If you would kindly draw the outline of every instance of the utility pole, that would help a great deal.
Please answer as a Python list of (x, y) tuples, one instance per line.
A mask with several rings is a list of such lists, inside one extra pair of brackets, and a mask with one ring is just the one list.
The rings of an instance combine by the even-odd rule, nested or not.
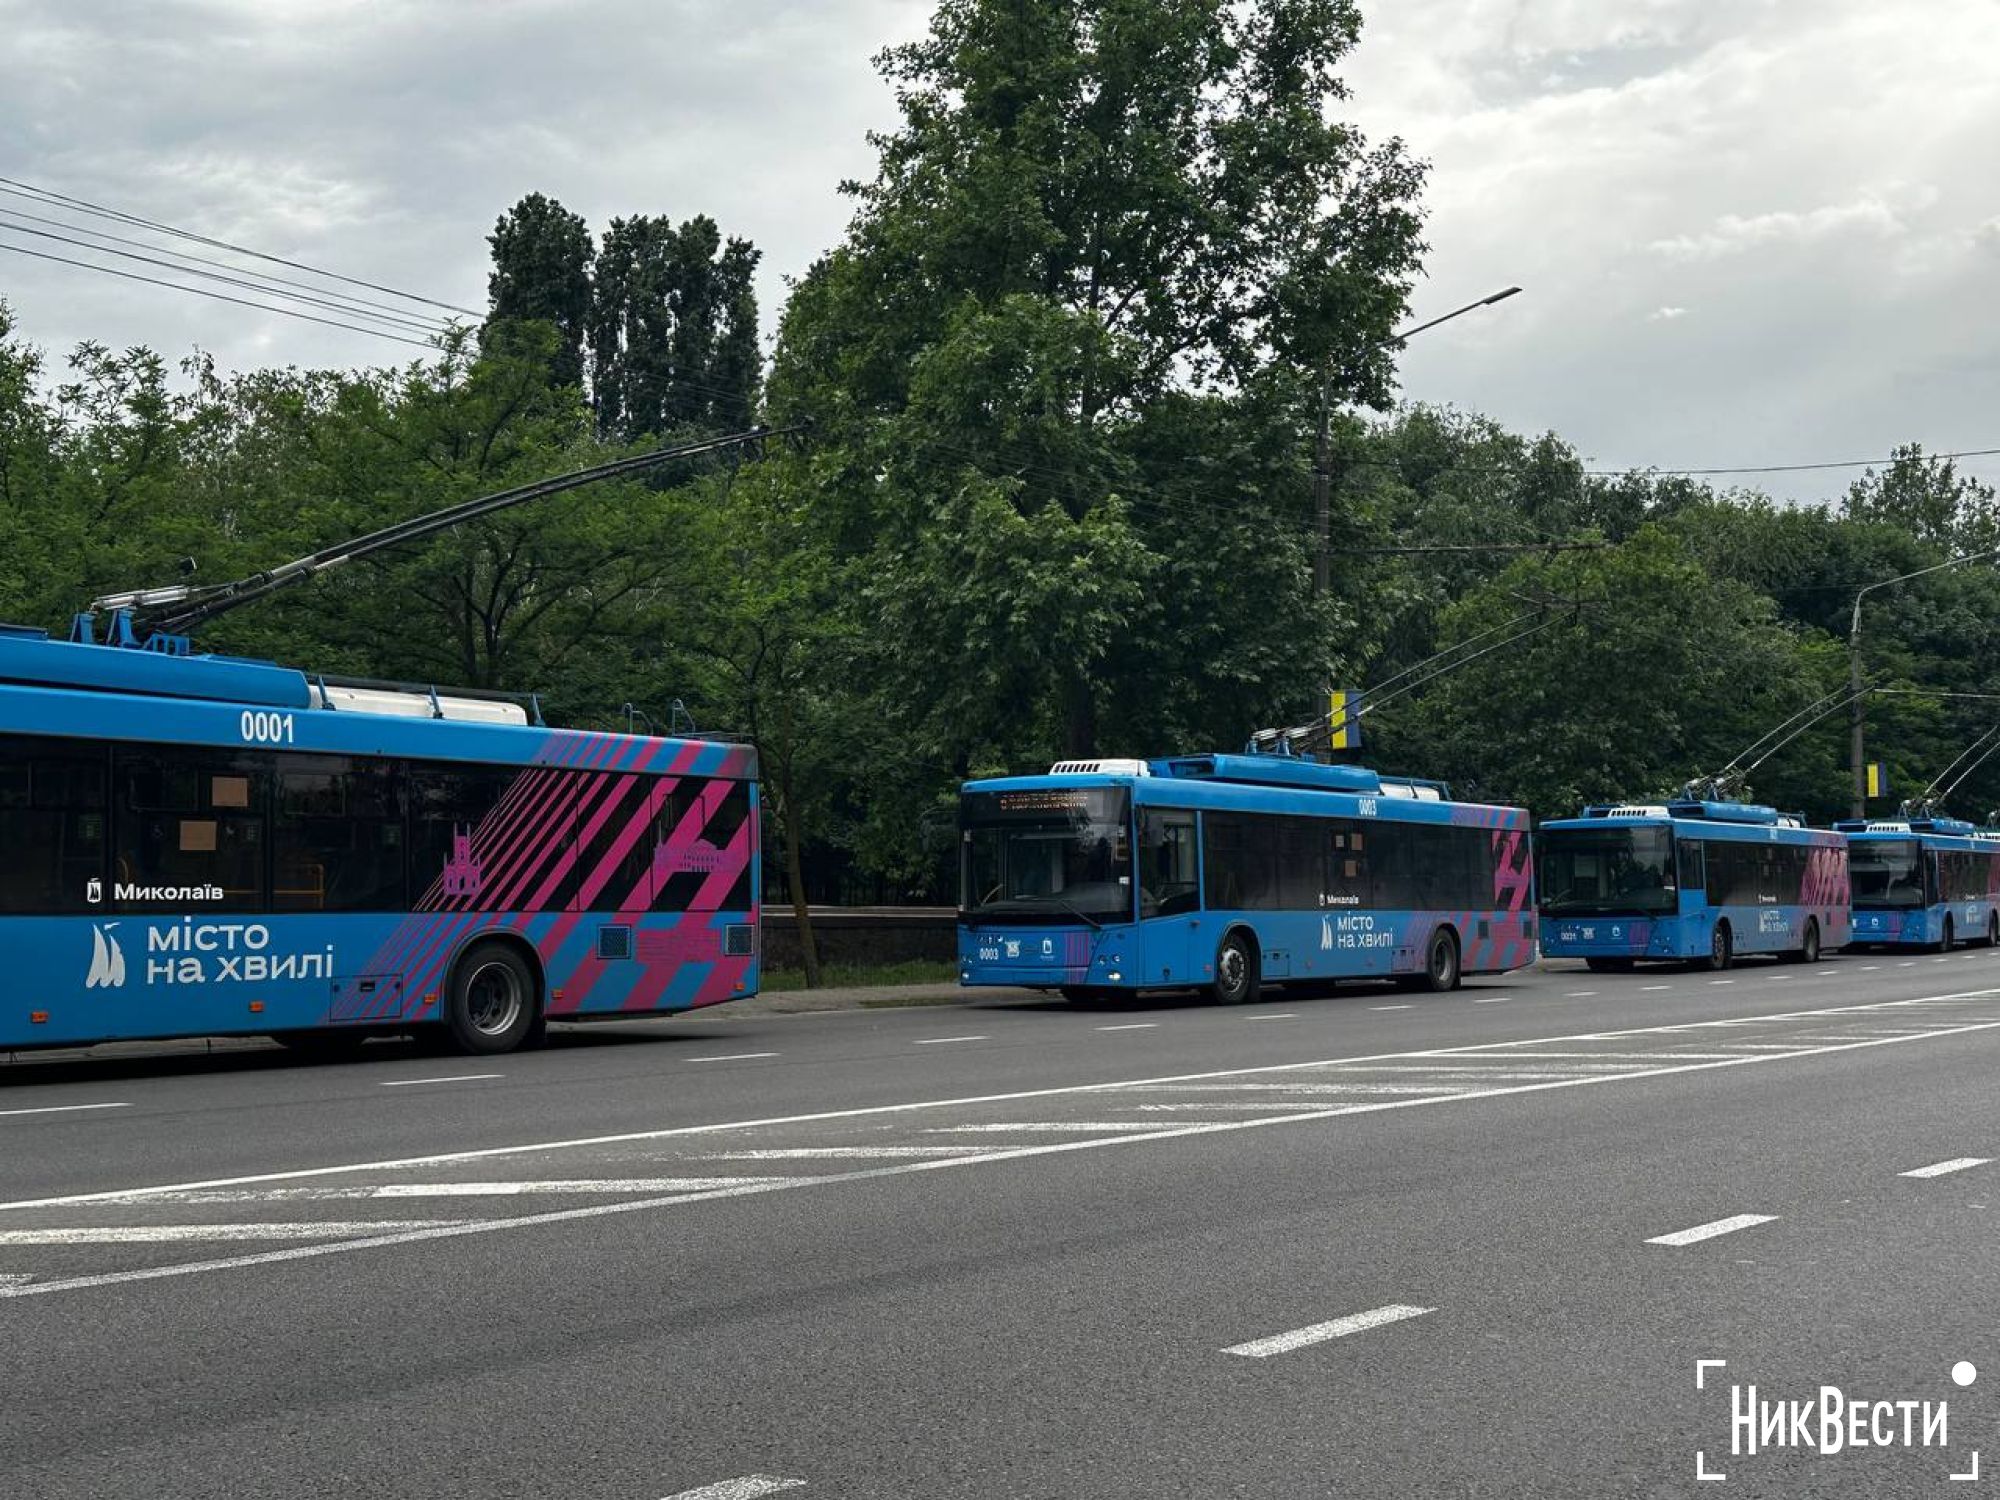
[[(1331, 555), (1331, 499), (1332, 475), (1331, 416), (1334, 372), (1332, 354), (1328, 355), (1321, 372), (1320, 407), (1314, 473), (1315, 537), (1313, 596), (1318, 599), (1330, 591)], [(1394, 333), (1368, 346), (1364, 353), (1370, 353), (1475, 310), (1501, 302), (1521, 292), (1520, 286), (1512, 286), (1422, 323)], [(1318, 706), (1324, 707), (1334, 684), (1321, 682)]]
[(1850, 761), (1852, 784), (1851, 816), (1858, 819), (1866, 817), (1866, 774), (1864, 720), (1861, 691), (1863, 674), (1860, 653), (1861, 615), (1863, 599), (1870, 592), (1972, 561), (1989, 560), (2000, 556), (1999, 548), (1954, 557), (1936, 564), (1861, 587), (1855, 594), (1850, 623), (1849, 653), (1850, 659), (1850, 689), (1856, 695), (1850, 711)]

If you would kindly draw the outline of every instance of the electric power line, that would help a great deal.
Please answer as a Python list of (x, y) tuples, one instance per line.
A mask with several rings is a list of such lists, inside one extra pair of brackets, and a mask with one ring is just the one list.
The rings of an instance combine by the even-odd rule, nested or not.
[(166, 259), (89, 243), (84, 240), (22, 225), (0, 223), (0, 232), (35, 236), (80, 248), (102, 255), (110, 255), (318, 307), (413, 332), (442, 334), (444, 327), (398, 314), (370, 312), (342, 300), (317, 296), (310, 293), (283, 291), (261, 280), (254, 280), (190, 266), (180, 266)]
[(197, 243), (243, 255), (477, 319), (483, 319), (483, 314), (460, 306), (280, 257), (79, 198), (5, 177), (0, 177), (0, 191), (41, 202), (53, 203), (98, 216), (154, 230)]
[(219, 292), (30, 249), (0, 241), (0, 249), (38, 259), (100, 272), (105, 274), (186, 292), (242, 306), (281, 314), (303, 320), (365, 334), (434, 351), (435, 343), (408, 337), (388, 331), (321, 317), (293, 309), (236, 297)]

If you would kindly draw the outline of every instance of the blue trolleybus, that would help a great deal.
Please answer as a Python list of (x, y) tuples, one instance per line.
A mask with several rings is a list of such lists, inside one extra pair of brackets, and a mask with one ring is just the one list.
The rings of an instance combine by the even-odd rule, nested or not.
[(293, 1042), (343, 1046), (372, 1032), (433, 1028), (469, 1052), (507, 1051), (552, 1019), (575, 1020), (673, 1012), (753, 992), (757, 984), (758, 820), (753, 752), (727, 743), (567, 731), (535, 724), (517, 703), (331, 684), (269, 663), (49, 638), (43, 632), (0, 626), (0, 1039), (0, 1048), (195, 1035), (270, 1033)]
[(1585, 959), (1592, 970), (1627, 969), (1640, 959), (1692, 960), (1719, 971), (1744, 953), (1768, 953), (1808, 962), (1850, 940), (1848, 841), (1843, 833), (1805, 827), (1801, 820), (1766, 807), (1719, 801), (1679, 801), (1655, 805), (1590, 807), (1578, 818), (1545, 822), (1538, 831), (1543, 955)]
[(1902, 820), (1851, 820), (1834, 825), (1848, 834), (1853, 892), (1854, 944), (1949, 949), (1958, 942), (1981, 941), (1989, 947), (2000, 941), (2000, 833), (1975, 828), (1971, 823), (1943, 817), (1915, 817)]
[(1430, 990), (1452, 990), (1462, 975), (1520, 968), (1535, 958), (1529, 818), (1522, 808), (1452, 803), (1444, 786), (1278, 754), (1210, 754), (1155, 761), (1064, 762), (1047, 775), (969, 782), (961, 793), (962, 887), (959, 952), (962, 983), (1057, 989), (1070, 999), (1143, 990), (1200, 988), (1218, 1002), (1249, 1003), (1266, 983), (1314, 984), (1349, 977), (1395, 978)]

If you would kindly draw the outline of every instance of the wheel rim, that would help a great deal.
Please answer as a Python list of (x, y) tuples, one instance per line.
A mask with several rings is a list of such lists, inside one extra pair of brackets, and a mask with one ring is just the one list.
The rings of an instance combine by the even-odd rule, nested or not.
[(469, 1024), (482, 1035), (492, 1037), (504, 1035), (517, 1023), (525, 1002), (519, 977), (509, 965), (490, 961), (476, 969), (468, 980), (466, 1013)]
[(1247, 960), (1239, 943), (1231, 942), (1225, 946), (1218, 958), (1218, 976), (1221, 988), (1227, 993), (1232, 994), (1239, 992), (1247, 977)]
[(1450, 978), (1452, 967), (1452, 954), (1448, 942), (1438, 941), (1433, 948), (1431, 963), (1431, 976), (1436, 983), (1442, 985)]

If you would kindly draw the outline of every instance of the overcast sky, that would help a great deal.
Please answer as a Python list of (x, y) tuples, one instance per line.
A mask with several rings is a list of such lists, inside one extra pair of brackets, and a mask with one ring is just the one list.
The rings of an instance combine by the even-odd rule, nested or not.
[[(1353, 117), (1373, 136), (1399, 135), (1431, 163), (1428, 277), (1414, 300), (1420, 318), (1516, 282), (1524, 295), (1412, 341), (1403, 366), (1405, 395), (1478, 409), (1521, 431), (1555, 430), (1602, 467), (1771, 464), (1870, 457), (1911, 439), (1937, 450), (2000, 447), (2000, 4), (1974, 0), (1381, 0), (1349, 69)], [(894, 123), (893, 97), (868, 62), (876, 48), (920, 31), (929, 5), (888, 0), (0, 0), (0, 175), (473, 309), (484, 306), (487, 234), (497, 213), (531, 189), (554, 195), (599, 228), (616, 213), (707, 214), (763, 248), (766, 335), (791, 276), (840, 235), (848, 212), (835, 184), (873, 169), (865, 132)], [(227, 366), (390, 362), (418, 352), (367, 337), (0, 252), (0, 291), (26, 335), (56, 354), (83, 338), (180, 354), (200, 345)], [(1845, 474), (1757, 480), (1794, 497), (1839, 492)], [(70, 256), (74, 248), (14, 232), (0, 241)], [(2000, 459), (1962, 466), (2000, 479)], [(0, 195), (13, 213), (46, 210)]]

